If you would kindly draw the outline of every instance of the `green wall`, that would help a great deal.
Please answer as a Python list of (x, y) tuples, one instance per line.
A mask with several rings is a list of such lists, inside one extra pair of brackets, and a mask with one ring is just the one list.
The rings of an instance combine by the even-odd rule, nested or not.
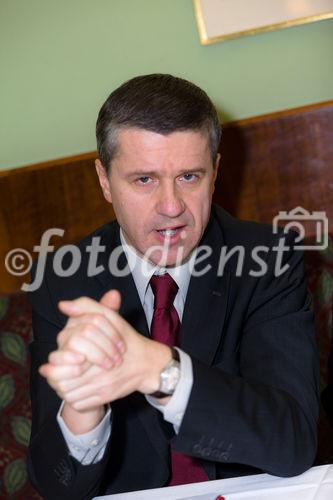
[(333, 20), (329, 20), (206, 46), (200, 46), (191, 0), (0, 0), (0, 168), (3, 169), (88, 151), (95, 148), (94, 127), (98, 109), (111, 90), (127, 79), (138, 74), (157, 72), (169, 72), (192, 80), (207, 91), (216, 104), (225, 120), (235, 119), (325, 100), (333, 98)]

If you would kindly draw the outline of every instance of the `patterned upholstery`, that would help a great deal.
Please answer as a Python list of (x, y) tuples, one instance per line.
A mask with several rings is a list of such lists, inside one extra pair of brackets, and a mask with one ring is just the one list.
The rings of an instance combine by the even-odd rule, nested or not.
[[(333, 245), (332, 238), (330, 238), (328, 248), (323, 251), (309, 251), (305, 253), (305, 258), (308, 286), (313, 298), (313, 308), (315, 316), (316, 332), (316, 337), (320, 355), (321, 387), (322, 391), (327, 385), (329, 377), (328, 370), (328, 359), (332, 342), (332, 330), (333, 324), (332, 320), (333, 304)], [(330, 423), (329, 419), (321, 403), (319, 421), (317, 464), (333, 463), (333, 422)]]
[(29, 440), (31, 424), (31, 415), (28, 378), (28, 345), (31, 338), (31, 315), (30, 308), (25, 295), (21, 293), (6, 297), (0, 296), (0, 419), (1, 423), (0, 444), (0, 498), (9, 498), (15, 500), (27, 499), (31, 500), (40, 498), (28, 481), (26, 469), (26, 450)]
[[(10, 498), (14, 500), (27, 499), (31, 500), (40, 498), (30, 485), (26, 474), (26, 450), (29, 438), (31, 423), (31, 416), (29, 398), (28, 371), (28, 344), (31, 338), (31, 315), (30, 308), (25, 295), (21, 293), (8, 297), (0, 296), (0, 412), (1, 417), (0, 452), (0, 498)], [(321, 388), (325, 387), (328, 379), (327, 366), (327, 361), (331, 343), (332, 331), (333, 271), (333, 246), (331, 241), (328, 250), (321, 252), (306, 252), (306, 266), (309, 288), (313, 296), (313, 304), (316, 320), (316, 334), (320, 352), (321, 366)], [(319, 443), (316, 464), (333, 463), (333, 428), (322, 408), (319, 423)]]

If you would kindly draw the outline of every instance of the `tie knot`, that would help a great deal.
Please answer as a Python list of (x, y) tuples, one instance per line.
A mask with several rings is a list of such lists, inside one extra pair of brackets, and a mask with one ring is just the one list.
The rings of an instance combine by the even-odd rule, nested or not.
[(162, 275), (154, 275), (151, 277), (150, 284), (155, 298), (154, 305), (154, 310), (163, 308), (168, 310), (172, 306), (176, 295), (178, 291), (178, 285), (168, 273)]

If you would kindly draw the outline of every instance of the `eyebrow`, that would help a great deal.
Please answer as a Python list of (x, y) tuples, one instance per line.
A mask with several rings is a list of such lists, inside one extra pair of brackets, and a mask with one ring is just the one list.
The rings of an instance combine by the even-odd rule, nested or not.
[[(156, 176), (160, 175), (160, 172), (155, 170), (151, 170), (147, 171), (143, 170), (135, 170), (137, 171), (129, 172), (126, 177), (130, 177), (151, 176)], [(203, 174), (207, 172), (207, 169), (203, 167), (200, 167), (196, 168), (190, 168), (181, 170), (179, 174), (176, 175), (183, 175), (187, 173), (203, 173)]]

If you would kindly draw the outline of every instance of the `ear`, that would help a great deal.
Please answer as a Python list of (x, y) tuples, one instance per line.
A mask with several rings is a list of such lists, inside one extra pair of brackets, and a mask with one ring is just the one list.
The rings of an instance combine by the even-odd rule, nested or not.
[(212, 189), (214, 193), (215, 187), (215, 183), (217, 176), (219, 165), (221, 157), (221, 154), (219, 153), (218, 152), (214, 166), (214, 170), (212, 182)]
[(221, 158), (221, 154), (219, 153), (218, 152), (216, 159), (214, 167), (215, 172), (215, 176), (214, 181), (215, 182), (218, 171), (219, 166)]
[(110, 182), (107, 174), (100, 160), (96, 158), (95, 162), (95, 166), (96, 170), (99, 180), (100, 185), (102, 189), (104, 197), (105, 198), (107, 202), (112, 203), (112, 197), (110, 189)]

